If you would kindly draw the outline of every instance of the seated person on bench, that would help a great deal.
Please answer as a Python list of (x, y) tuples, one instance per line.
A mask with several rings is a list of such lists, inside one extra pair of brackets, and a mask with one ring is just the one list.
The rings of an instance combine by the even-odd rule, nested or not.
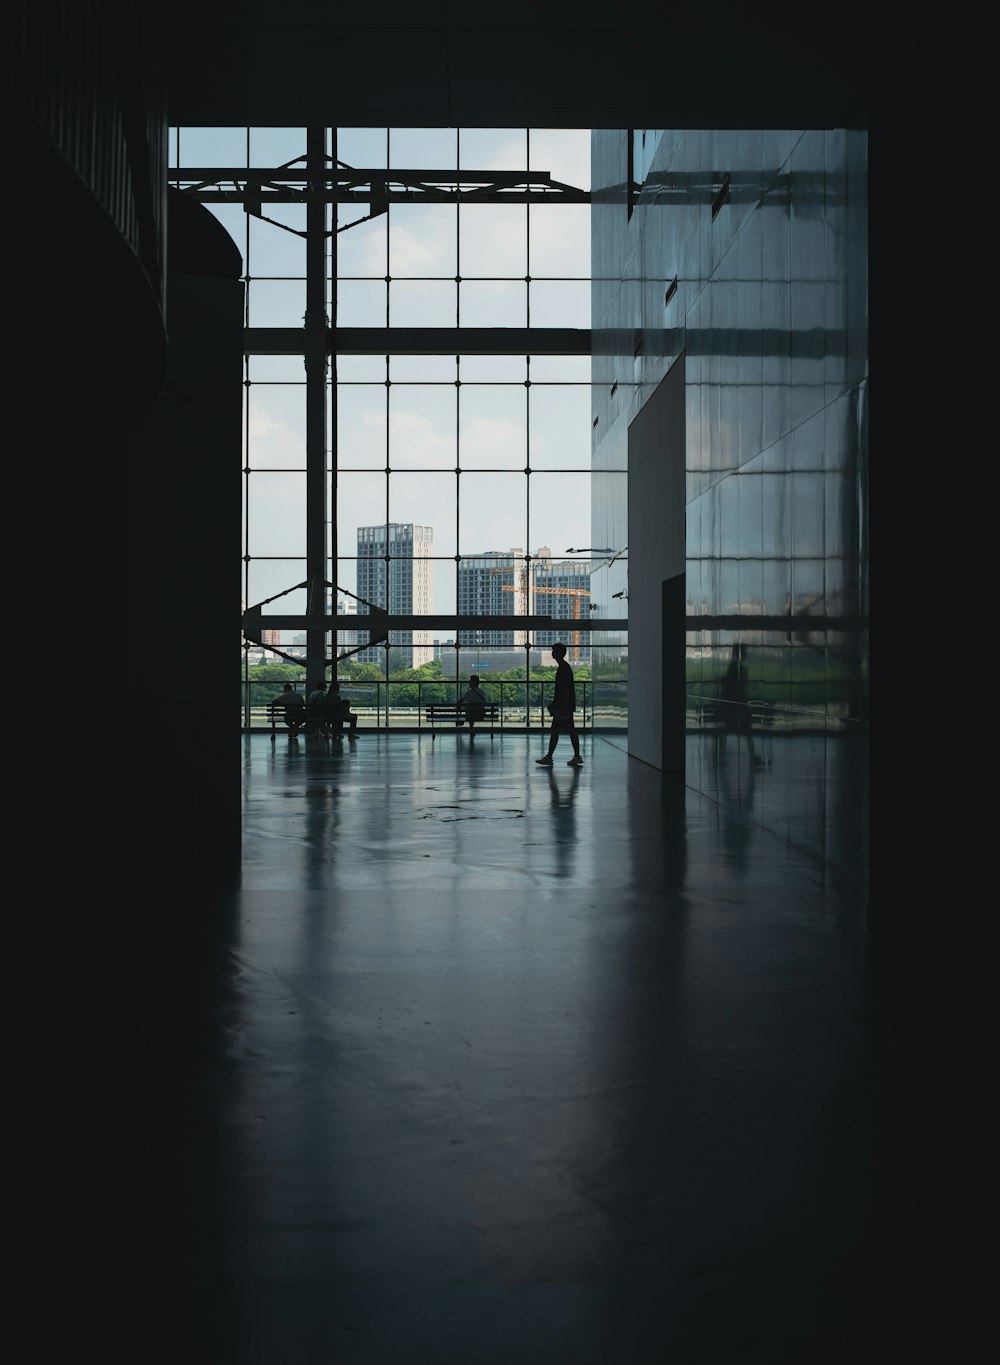
[(316, 718), (310, 720), (310, 726), (313, 733), (322, 735), (328, 732), (328, 722), (325, 712), (327, 697), (327, 685), (324, 679), (320, 679), (308, 696), (308, 704), (311, 710), (316, 714)]
[(291, 683), (285, 683), (282, 695), (274, 699), (271, 705), (276, 708), (283, 708), (285, 723), (289, 730), (291, 737), (297, 737), (304, 727), (304, 715), (303, 708), (306, 700), (300, 693), (296, 692)]
[(478, 675), (470, 675), (469, 686), (459, 700), (459, 706), (465, 708), (465, 718), (469, 725), (470, 732), (474, 732), (475, 723), (484, 719), (488, 702), (488, 698), (481, 687)]
[(347, 699), (340, 696), (340, 684), (334, 680), (329, 686), (326, 702), (326, 707), (329, 718), (329, 724), (334, 734), (338, 734), (343, 730), (345, 723), (349, 726), (349, 732), (352, 737), (356, 734), (358, 722), (358, 716), (350, 710), (350, 703)]

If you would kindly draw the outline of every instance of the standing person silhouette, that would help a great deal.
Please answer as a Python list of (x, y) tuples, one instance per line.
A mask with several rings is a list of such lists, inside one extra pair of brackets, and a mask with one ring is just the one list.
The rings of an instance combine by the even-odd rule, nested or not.
[(726, 740), (729, 734), (743, 735), (746, 740), (748, 755), (752, 763), (757, 763), (752, 732), (752, 718), (748, 695), (748, 669), (745, 661), (746, 645), (739, 643), (732, 646), (730, 663), (720, 679), (719, 691), (723, 712), (723, 728), (720, 734), (719, 756), (723, 762), (726, 758)]
[(459, 700), (459, 706), (465, 708), (465, 718), (468, 722), (470, 733), (470, 738), (474, 737), (475, 724), (477, 720), (483, 720), (485, 716), (485, 708), (488, 702), (487, 695), (481, 687), (478, 675), (472, 674), (469, 679), (469, 686)]
[(583, 765), (574, 717), (576, 706), (576, 696), (573, 670), (566, 660), (566, 645), (560, 641), (552, 645), (552, 656), (557, 662), (553, 699), (548, 709), (552, 717), (547, 753), (535, 762), (544, 766), (552, 766), (554, 752), (560, 735), (564, 733), (569, 735), (573, 749), (573, 758), (568, 761), (570, 766), (578, 767)]

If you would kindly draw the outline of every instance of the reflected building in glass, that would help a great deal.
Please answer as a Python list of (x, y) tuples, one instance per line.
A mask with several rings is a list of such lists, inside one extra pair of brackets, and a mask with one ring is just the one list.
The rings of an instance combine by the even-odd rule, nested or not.
[(591, 577), (599, 616), (617, 616), (628, 602), (629, 751), (860, 879), (868, 875), (868, 133), (844, 128), (814, 131), (603, 130), (592, 133), (593, 247), (592, 288), (593, 544), (626, 549)]

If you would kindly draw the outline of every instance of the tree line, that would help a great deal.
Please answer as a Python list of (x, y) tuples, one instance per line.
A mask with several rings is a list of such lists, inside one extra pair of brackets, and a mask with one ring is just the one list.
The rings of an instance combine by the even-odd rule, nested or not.
[[(351, 687), (351, 703), (356, 706), (375, 705), (379, 697), (378, 682), (387, 682), (389, 705), (415, 705), (419, 703), (452, 702), (468, 685), (468, 679), (445, 678), (441, 660), (435, 660), (415, 668), (393, 670), (386, 681), (381, 668), (375, 664), (348, 661), (338, 665), (337, 676), (342, 688)], [(550, 698), (555, 671), (555, 665), (542, 665), (529, 669), (522, 665), (480, 676), (481, 686), (490, 701), (511, 705), (524, 704), (526, 681), (529, 705), (541, 706), (544, 695)], [(290, 682), (300, 692), (307, 693), (313, 686), (300, 666), (276, 661), (253, 666), (248, 669), (251, 707), (264, 706), (280, 695), (286, 682)], [(590, 665), (582, 664), (574, 669), (577, 681), (591, 680)]]

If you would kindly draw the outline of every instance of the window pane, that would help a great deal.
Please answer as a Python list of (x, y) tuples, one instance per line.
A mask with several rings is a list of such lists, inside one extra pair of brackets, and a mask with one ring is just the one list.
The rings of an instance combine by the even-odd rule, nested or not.
[(460, 231), (459, 272), (464, 278), (479, 277), (523, 278), (527, 272), (527, 211), (525, 205), (462, 205), (459, 219)]
[(306, 593), (304, 588), (298, 589), (296, 585), (304, 582), (306, 574), (304, 558), (290, 559), (252, 559), (246, 566), (245, 605), (250, 607), (267, 602), (262, 614), (304, 614), (306, 610)]
[(386, 389), (381, 386), (339, 384), (337, 389), (338, 469), (384, 469), (388, 460), (387, 440)]
[(304, 360), (302, 355), (250, 355), (247, 360), (247, 376), (252, 383), (279, 382), (297, 384), (304, 384)]
[(389, 272), (392, 276), (423, 277), (454, 277), (457, 272), (456, 239), (456, 208), (451, 205), (391, 204), (389, 210)]
[(486, 169), (491, 170), (501, 169), (522, 170), (527, 168), (528, 161), (526, 129), (468, 129), (462, 128), (459, 133), (459, 154), (462, 167), (472, 170)]
[(453, 384), (458, 376), (455, 355), (417, 355), (395, 354), (390, 357), (389, 368), (390, 379), (395, 383), (420, 381)]
[(454, 469), (456, 462), (456, 390), (452, 387), (394, 385), (390, 388), (390, 464), (393, 469), (402, 468)]
[(555, 624), (552, 629), (539, 628), (535, 635), (535, 643), (549, 650), (560, 639), (569, 646), (571, 664), (590, 657), (589, 634), (578, 627), (581, 620), (589, 620), (591, 599), (590, 561), (583, 557), (566, 558), (562, 553), (548, 553), (549, 547), (539, 546), (536, 557), (531, 566), (534, 611), (536, 615), (552, 617)]
[(337, 274), (342, 277), (384, 277), (388, 272), (387, 244), (388, 240), (387, 219), (385, 215), (362, 222), (370, 207), (366, 203), (338, 205), (336, 250), (337, 254)]
[(565, 555), (567, 547), (586, 547), (590, 545), (590, 476), (586, 473), (535, 473), (530, 477), (530, 538), (533, 546), (544, 545), (550, 546), (557, 557)]
[(249, 132), (250, 156), (248, 164), (254, 167), (264, 167), (275, 168), (305, 156), (307, 149), (307, 134), (305, 128), (251, 128)]
[(530, 206), (529, 257), (530, 274), (533, 280), (546, 277), (581, 277), (589, 282), (590, 270), (590, 210), (587, 204), (554, 203)]
[(246, 477), (248, 527), (246, 552), (253, 556), (271, 556), (292, 557), (305, 554), (306, 516), (306, 477), (304, 473), (286, 471), (282, 472), (255, 472)]
[(302, 327), (305, 313), (306, 290), (304, 281), (253, 281), (248, 284), (248, 309), (249, 327)]
[(339, 354), (335, 360), (336, 378), (342, 382), (384, 383), (387, 376), (385, 355), (363, 355)]
[[(270, 223), (248, 216), (249, 238), (248, 272), (253, 276), (306, 276), (305, 239)], [(304, 206), (290, 205), (276, 205), (268, 215), (294, 229), (304, 229), (306, 218)]]
[[(591, 182), (591, 134), (589, 129), (532, 129), (528, 135), (529, 157), (528, 165), (533, 170), (545, 170), (549, 172), (553, 180), (584, 190), (589, 190)], [(590, 270), (589, 258), (585, 274)], [(589, 241), (589, 225), (586, 233)]]
[(384, 168), (387, 164), (388, 129), (383, 128), (341, 128), (337, 130), (336, 153), (337, 158), (353, 168)]
[(246, 165), (247, 149), (247, 130), (243, 128), (212, 128), (184, 127), (179, 130), (179, 165), (209, 168), (241, 167)]
[(454, 557), (455, 551), (455, 524), (456, 476), (452, 473), (401, 473), (392, 475), (390, 482), (390, 521), (404, 525), (416, 525), (430, 529), (430, 539), (426, 539), (425, 549), (428, 555), (438, 558)]
[(461, 356), (460, 369), (460, 377), (463, 383), (476, 382), (505, 382), (523, 383), (528, 376), (526, 357), (522, 355), (485, 355), (469, 354)]
[(507, 386), (463, 385), (460, 396), (459, 461), (462, 468), (507, 468), (524, 470), (527, 461), (526, 389), (518, 385)]
[(533, 384), (529, 392), (530, 450), (532, 469), (590, 469), (592, 436), (591, 393), (588, 386), (538, 386)]
[[(341, 547), (348, 552), (337, 560), (336, 582), (338, 589), (338, 600), (344, 604), (345, 614), (345, 621), (349, 622), (351, 616), (366, 613), (368, 609), (364, 604), (357, 602), (352, 594), (357, 595), (357, 568), (356, 543)], [(353, 642), (345, 638), (341, 643), (346, 646)], [(352, 643), (360, 642), (356, 640)]]
[(591, 380), (591, 359), (589, 355), (580, 356), (532, 355), (530, 363), (530, 376), (533, 383), (561, 382), (566, 383), (581, 383), (589, 387)]
[(337, 325), (343, 327), (386, 327), (387, 287), (383, 281), (347, 281), (339, 280), (337, 286)]
[(537, 282), (533, 279), (530, 288), (530, 325), (534, 327), (567, 327), (585, 329), (591, 326), (591, 290), (589, 281), (545, 281)]
[(454, 169), (457, 164), (457, 133), (455, 129), (394, 129), (389, 133), (389, 163), (392, 169), (424, 169), (437, 170)]
[(304, 469), (306, 465), (305, 420), (305, 384), (279, 386), (253, 383), (246, 391), (248, 423), (246, 462), (252, 469)]
[(462, 327), (523, 327), (527, 325), (527, 285), (522, 282), (463, 282), (460, 286), (460, 318)]
[[(337, 482), (337, 517), (338, 555), (357, 555), (359, 527), (385, 526), (388, 517), (387, 496), (387, 477), (383, 474), (371, 473), (340, 473)], [(348, 583), (341, 586), (352, 586)]]
[[(525, 649), (516, 645), (500, 645), (488, 639), (477, 642), (466, 638), (474, 633), (463, 632), (463, 642), (452, 665), (457, 661), (457, 676), (461, 684), (459, 691), (463, 691), (473, 673), (479, 676), (481, 685), (489, 700), (502, 705), (506, 724), (524, 724), (524, 706), (526, 691), (523, 683), (526, 655)], [(505, 682), (504, 675), (520, 670), (518, 679)], [(540, 697), (535, 695), (535, 711), (541, 713)], [(511, 636), (519, 632), (506, 632)], [(495, 632), (483, 633), (492, 636)]]
[(495, 550), (504, 551), (519, 547), (523, 552), (527, 546), (527, 523), (526, 514), (527, 478), (522, 474), (485, 473), (470, 471), (460, 476), (460, 511), (459, 552), (465, 555), (479, 555)]
[(457, 324), (457, 296), (458, 286), (452, 281), (393, 281), (389, 287), (390, 313), (388, 318), (392, 327), (435, 327), (452, 328)]

